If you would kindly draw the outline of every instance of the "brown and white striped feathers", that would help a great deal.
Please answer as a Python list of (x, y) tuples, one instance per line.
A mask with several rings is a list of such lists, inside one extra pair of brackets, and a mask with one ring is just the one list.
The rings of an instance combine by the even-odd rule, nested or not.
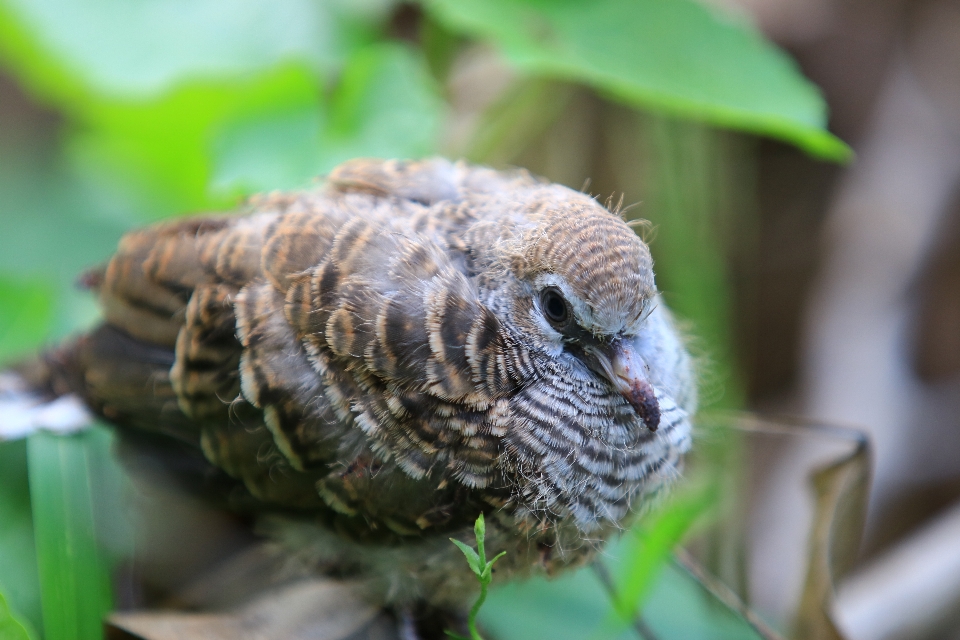
[(216, 216), (172, 221), (128, 234), (98, 281), (106, 319), (103, 328), (78, 342), (71, 357), (81, 371), (76, 388), (98, 412), (129, 430), (179, 440), (202, 450), (208, 461), (239, 481), (264, 506), (302, 511), (344, 539), (358, 541), (435, 539), (445, 541), (485, 511), (504, 544), (513, 545), (515, 562), (567, 565), (589, 552), (571, 550), (580, 541), (601, 539), (625, 525), (648, 496), (676, 477), (682, 454), (688, 449), (695, 390), (689, 357), (657, 292), (648, 248), (621, 219), (582, 193), (536, 179), (521, 171), (508, 173), (435, 159), (419, 162), (352, 161), (337, 168), (318, 189), (253, 198), (241, 216)]

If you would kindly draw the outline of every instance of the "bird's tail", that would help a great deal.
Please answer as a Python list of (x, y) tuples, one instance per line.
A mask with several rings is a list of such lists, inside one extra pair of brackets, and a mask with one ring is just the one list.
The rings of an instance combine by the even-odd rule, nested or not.
[(94, 423), (94, 417), (82, 399), (76, 394), (69, 378), (70, 367), (59, 366), (70, 362), (76, 349), (76, 342), (70, 342), (60, 347), (0, 371), (0, 441), (19, 439), (41, 430), (63, 433), (68, 433), (81, 430)]

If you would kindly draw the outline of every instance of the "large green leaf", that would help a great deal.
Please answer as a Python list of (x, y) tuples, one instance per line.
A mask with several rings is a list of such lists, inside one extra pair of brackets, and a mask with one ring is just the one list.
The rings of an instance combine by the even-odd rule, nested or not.
[(171, 0), (130, 3), (126, 0), (3, 0), (6, 9), (0, 13), (0, 32), (5, 36), (0, 49), (32, 87), (57, 102), (91, 96), (124, 98), (146, 98), (164, 93), (185, 81), (204, 78), (227, 79), (265, 70), (291, 60), (305, 61), (318, 68), (335, 63), (357, 43), (372, 38), (370, 23), (379, 18), (390, 3), (316, 2), (312, 0), (249, 0), (239, 3), (228, 0)]
[(496, 42), (512, 64), (531, 73), (585, 83), (623, 102), (787, 140), (820, 157), (845, 160), (851, 153), (846, 145), (826, 131), (826, 106), (816, 87), (803, 77), (792, 60), (747, 25), (738, 23), (691, 0), (422, 0), (434, 17), (452, 30)]
[(739, 612), (724, 602), (678, 562), (669, 562), (663, 569), (643, 608), (643, 619), (656, 638), (695, 638), (703, 640), (761, 640), (766, 636)]

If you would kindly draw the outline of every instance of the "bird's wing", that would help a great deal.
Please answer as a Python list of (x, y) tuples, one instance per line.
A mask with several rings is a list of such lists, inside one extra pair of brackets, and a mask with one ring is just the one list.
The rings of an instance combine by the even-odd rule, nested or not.
[[(417, 233), (400, 234), (358, 218), (344, 226), (325, 260), (296, 279), (285, 296), (287, 319), (308, 350), (314, 370), (319, 373), (340, 417), (358, 426), (384, 458), (393, 459), (413, 477), (423, 477), (437, 466), (462, 467), (482, 451), (489, 467), (497, 449), (483, 423), (497, 398), (496, 391), (509, 385), (509, 372), (494, 359), (500, 337), (498, 319), (479, 302), (476, 290), (447, 251)], [(247, 348), (242, 366), (244, 380), (264, 380), (257, 368), (262, 360), (254, 337), (263, 333), (262, 314), (255, 310), (262, 296), (277, 295), (263, 287), (247, 289), (237, 303), (240, 333)], [(293, 443), (291, 449), (306, 450), (310, 445)]]
[[(323, 505), (314, 487), (320, 473), (299, 473), (275, 444), (261, 412), (241, 398), (238, 369), (242, 347), (236, 336), (234, 301), (245, 286), (271, 276), (262, 272), (261, 259), (281, 221), (299, 210), (313, 210), (313, 225), (302, 224), (305, 237), (317, 229), (325, 216), (321, 199), (310, 193), (270, 197), (252, 204), (249, 216), (211, 216), (166, 222), (126, 234), (105, 270), (87, 279), (99, 292), (106, 322), (100, 328), (46, 355), (55, 393), (76, 392), (99, 414), (123, 428), (127, 438), (150, 438), (161, 449), (176, 440), (195, 451), (200, 447), (208, 460), (244, 484), (252, 495), (264, 502), (311, 509)], [(287, 262), (300, 258), (292, 254)]]
[[(494, 424), (499, 402), (512, 383), (508, 363), (496, 357), (502, 350), (498, 318), (479, 301), (476, 288), (465, 272), (466, 256), (456, 231), (469, 222), (472, 213), (463, 198), (480, 188), (492, 188), (499, 174), (485, 170), (482, 181), (467, 168), (441, 161), (398, 163), (354, 161), (336, 170), (328, 185), (344, 209), (363, 209), (339, 227), (322, 259), (310, 268), (287, 275), (286, 281), (247, 286), (236, 299), (238, 330), (244, 349), (240, 368), (245, 397), (267, 410), (268, 422), (283, 451), (299, 465), (323, 449), (315, 439), (333, 437), (339, 444), (337, 459), (350, 461), (361, 448), (358, 437), (382, 460), (399, 465), (410, 478), (448, 477), (467, 487), (489, 486), (496, 474), (497, 438), (502, 425)], [(334, 430), (302, 415), (302, 410), (317, 393), (325, 395), (344, 430)], [(292, 332), (309, 355), (309, 368), (294, 369), (288, 359)], [(340, 478), (327, 479), (328, 494), (346, 494)], [(286, 322), (265, 312), (283, 305)], [(264, 253), (264, 269), (269, 269), (270, 258)]]
[(307, 508), (330, 505), (343, 514), (389, 518), (388, 528), (415, 530), (449, 520), (456, 501), (448, 490), (413, 501), (398, 474), (378, 474), (383, 464), (399, 464), (410, 482), (480, 487), (493, 482), (497, 452), (497, 395), (510, 385), (510, 373), (497, 357), (497, 319), (481, 305), (465, 271), (463, 247), (452, 246), (470, 214), (463, 197), (531, 179), (437, 161), (418, 163), (352, 162), (334, 171), (323, 190), (274, 195), (251, 201), (246, 216), (211, 216), (166, 222), (127, 234), (105, 269), (87, 278), (99, 291), (105, 317), (104, 326), (51, 354), (61, 390), (80, 394), (95, 411), (132, 433), (199, 446), (209, 461), (244, 483), (252, 495), (268, 503)]

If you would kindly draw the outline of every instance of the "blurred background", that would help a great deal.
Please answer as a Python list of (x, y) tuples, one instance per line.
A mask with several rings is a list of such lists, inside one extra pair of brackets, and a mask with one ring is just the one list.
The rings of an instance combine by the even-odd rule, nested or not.
[[(704, 412), (731, 409), (857, 428), (869, 434), (873, 449), (872, 481), (861, 548), (841, 560), (826, 550), (825, 596), (813, 604), (830, 622), (813, 630), (796, 621), (810, 587), (818, 504), (807, 482), (808, 472), (839, 455), (829, 441), (788, 437), (722, 454), (732, 467), (752, 470), (731, 483), (750, 506), (735, 519), (737, 570), (711, 566), (766, 621), (786, 636), (836, 638), (960, 638), (960, 125), (960, 2), (952, 0), (426, 0), (419, 4), (386, 0), (96, 0), (0, 0), (0, 358), (8, 362), (96, 321), (95, 301), (74, 286), (78, 273), (107, 259), (123, 231), (170, 215), (232, 208), (251, 192), (301, 187), (347, 158), (444, 155), (502, 167), (517, 166), (628, 208), (627, 216), (651, 221), (641, 231), (652, 247), (663, 297), (682, 319), (702, 367)], [(66, 638), (76, 622), (54, 616), (42, 583), (66, 555), (44, 531), (90, 530), (72, 547), (98, 587), (74, 583), (74, 594), (91, 593), (94, 609), (142, 604), (185, 579), (176, 567), (204, 568), (245, 541), (230, 521), (166, 490), (135, 489), (145, 507), (131, 517), (106, 430), (74, 441), (49, 437), (0, 445), (0, 595), (29, 634)], [(190, 538), (190, 525), (219, 534), (169, 552), (170, 542)], [(498, 626), (495, 597), (489, 625), (506, 639), (511, 632)], [(724, 449), (708, 429), (705, 448)]]

